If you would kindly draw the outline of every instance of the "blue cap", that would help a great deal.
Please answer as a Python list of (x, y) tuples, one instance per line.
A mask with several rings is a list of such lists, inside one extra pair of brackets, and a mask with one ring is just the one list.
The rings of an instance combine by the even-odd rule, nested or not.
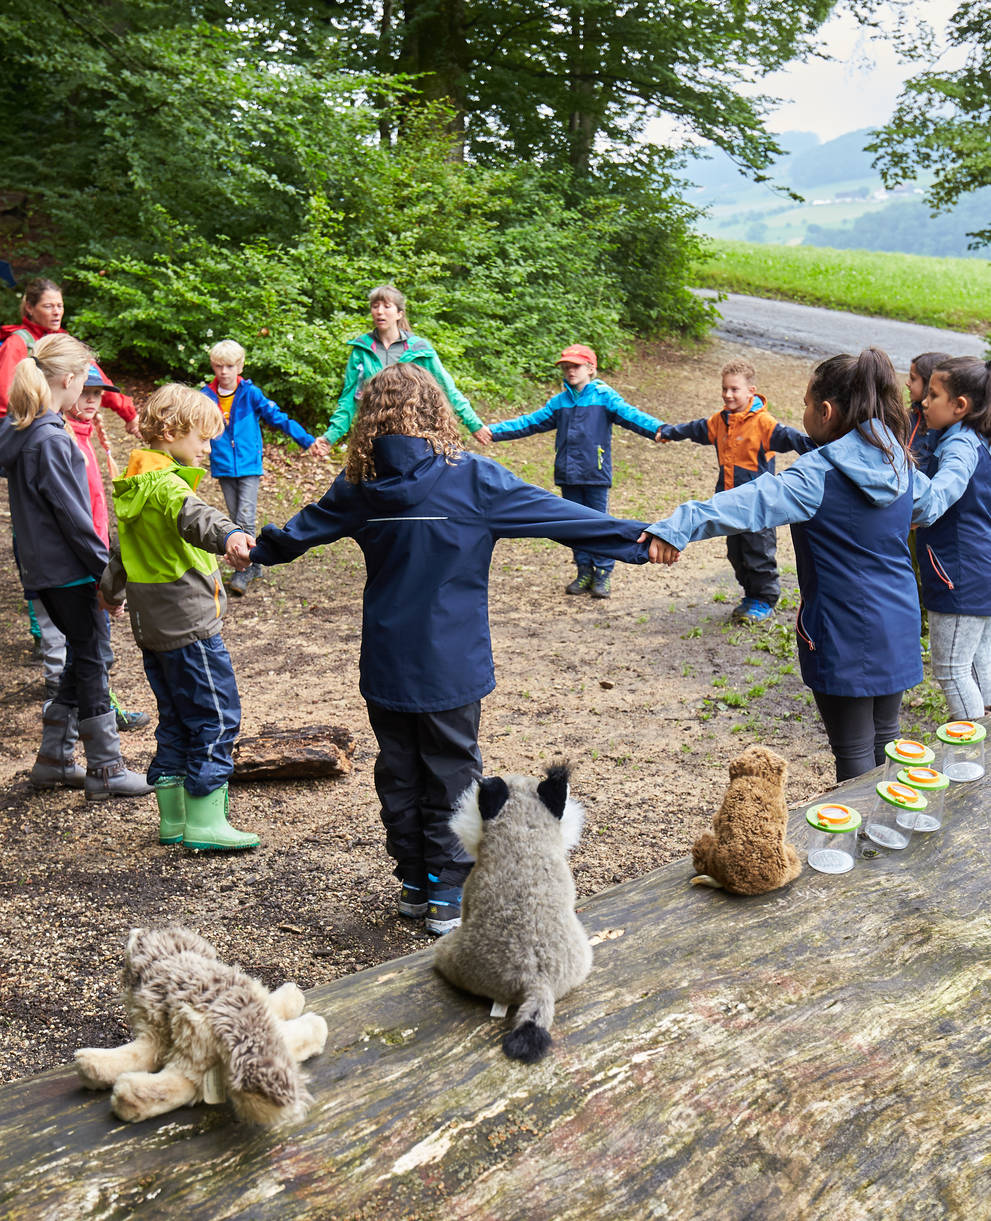
[(119, 388), (105, 381), (97, 366), (91, 364), (88, 371), (86, 379), (84, 383), (84, 388), (93, 387), (99, 387), (105, 391), (115, 391), (122, 394)]

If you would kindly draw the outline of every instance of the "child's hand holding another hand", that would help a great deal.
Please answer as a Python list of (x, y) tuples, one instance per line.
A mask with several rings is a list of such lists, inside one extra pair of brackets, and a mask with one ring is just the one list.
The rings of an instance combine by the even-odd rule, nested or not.
[(224, 557), (227, 563), (237, 571), (244, 571), (251, 565), (250, 551), (256, 544), (255, 538), (242, 531), (237, 531), (228, 538)]

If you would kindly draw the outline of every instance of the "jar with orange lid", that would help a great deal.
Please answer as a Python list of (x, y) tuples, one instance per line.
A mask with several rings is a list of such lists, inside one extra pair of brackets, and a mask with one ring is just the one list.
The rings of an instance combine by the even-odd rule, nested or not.
[(985, 748), (986, 728), (976, 721), (960, 720), (944, 724), (937, 729), (937, 737), (943, 745), (941, 770), (951, 781), (964, 782), (978, 779), (985, 774)]
[[(931, 767), (912, 767), (899, 771), (897, 781), (916, 789), (926, 797), (927, 809), (923, 812), (909, 814), (907, 817), (914, 819), (913, 830), (919, 832), (931, 832), (937, 830), (942, 826), (945, 797), (949, 784), (947, 777), (942, 773)], [(899, 826), (903, 822), (899, 815)]]
[(874, 805), (865, 827), (866, 836), (875, 843), (886, 848), (900, 850), (908, 845), (911, 833), (914, 828), (916, 816), (927, 808), (927, 799), (919, 790), (897, 781), (882, 780), (876, 785)]
[(810, 867), (820, 872), (835, 874), (845, 873), (854, 867), (857, 848), (857, 836), (862, 820), (858, 811), (841, 803), (834, 802), (816, 805), (807, 811), (807, 859)]
[(885, 780), (894, 780), (901, 769), (912, 766), (926, 766), (934, 763), (935, 755), (933, 749), (913, 739), (897, 739), (885, 745)]

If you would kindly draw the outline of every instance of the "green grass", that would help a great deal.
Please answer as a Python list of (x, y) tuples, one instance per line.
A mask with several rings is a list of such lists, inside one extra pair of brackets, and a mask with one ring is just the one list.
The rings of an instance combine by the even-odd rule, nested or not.
[(981, 332), (991, 328), (991, 262), (978, 259), (939, 258), (904, 254), (838, 250), (804, 246), (789, 247), (733, 241), (712, 242), (712, 259), (693, 268), (696, 285), (788, 300), (965, 331)]

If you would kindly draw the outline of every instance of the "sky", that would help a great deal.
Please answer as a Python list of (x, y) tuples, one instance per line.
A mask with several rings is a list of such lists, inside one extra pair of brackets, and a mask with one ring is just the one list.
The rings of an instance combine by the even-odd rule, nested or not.
[[(795, 64), (763, 79), (760, 91), (783, 99), (785, 103), (771, 113), (767, 126), (776, 133), (793, 130), (815, 132), (824, 142), (851, 130), (883, 124), (892, 114), (903, 81), (921, 70), (922, 64), (903, 61), (890, 41), (873, 36), (846, 12), (828, 21), (821, 31), (823, 45), (834, 58), (831, 63), (817, 60)], [(912, 6), (914, 14), (925, 18), (941, 36), (947, 20), (958, 6), (960, 0), (921, 0)], [(951, 57), (944, 56), (940, 64), (950, 67), (955, 66)]]

